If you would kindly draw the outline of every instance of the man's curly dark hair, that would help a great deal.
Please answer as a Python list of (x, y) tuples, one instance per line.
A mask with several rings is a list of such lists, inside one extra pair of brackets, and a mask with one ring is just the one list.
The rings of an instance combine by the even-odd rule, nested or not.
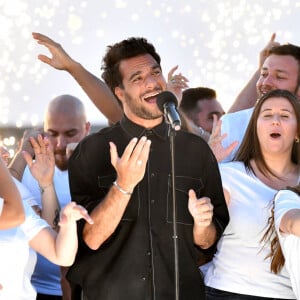
[(125, 59), (127, 59), (142, 55), (149, 54), (154, 58), (156, 62), (160, 65), (161, 59), (158, 53), (156, 52), (155, 47), (144, 38), (132, 37), (117, 43), (113, 45), (108, 46), (105, 56), (103, 57), (101, 69), (103, 70), (102, 77), (105, 82), (109, 87), (114, 94), (114, 89), (118, 86), (122, 87), (122, 76), (119, 69), (120, 62)]

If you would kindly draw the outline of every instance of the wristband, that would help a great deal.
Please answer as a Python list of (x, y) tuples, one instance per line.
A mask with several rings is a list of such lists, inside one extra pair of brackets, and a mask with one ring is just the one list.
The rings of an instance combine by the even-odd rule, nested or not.
[(129, 192), (125, 190), (118, 185), (117, 181), (114, 181), (113, 184), (122, 194), (131, 196), (132, 194), (132, 192)]
[(45, 191), (46, 188), (47, 190), (47, 188), (52, 186), (54, 184), (52, 183), (46, 186), (43, 186), (39, 185), (39, 188), (42, 195)]

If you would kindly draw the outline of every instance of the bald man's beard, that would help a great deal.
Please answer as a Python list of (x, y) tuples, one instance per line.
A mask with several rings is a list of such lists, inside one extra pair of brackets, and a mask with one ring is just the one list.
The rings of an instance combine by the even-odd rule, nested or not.
[(68, 169), (68, 159), (66, 154), (66, 150), (58, 150), (60, 151), (55, 151), (54, 155), (55, 157), (55, 163), (56, 167), (62, 171), (64, 171)]

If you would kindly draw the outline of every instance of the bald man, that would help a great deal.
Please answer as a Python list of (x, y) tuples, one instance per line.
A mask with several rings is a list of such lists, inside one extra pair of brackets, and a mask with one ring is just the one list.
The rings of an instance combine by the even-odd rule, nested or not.
[(49, 104), (45, 112), (44, 121), (44, 131), (48, 137), (54, 149), (56, 167), (63, 171), (67, 169), (67, 145), (73, 143), (77, 143), (83, 139), (89, 132), (90, 128), (90, 123), (86, 119), (85, 109), (83, 103), (76, 97), (69, 95), (61, 95), (52, 100)]
[[(69, 144), (74, 145), (83, 139), (90, 132), (90, 124), (87, 120), (84, 105), (78, 98), (70, 95), (60, 95), (49, 102), (44, 115), (44, 122), (43, 131), (36, 130), (29, 133), (25, 133), (23, 139), (20, 149), (16, 155), (13, 162), (10, 166), (12, 173), (15, 173), (23, 183), (31, 192), (36, 199), (39, 206), (41, 216), (46, 215), (44, 210), (54, 210), (58, 212), (60, 207), (64, 207), (71, 199), (69, 190), (67, 145)], [(40, 188), (37, 182), (32, 176), (24, 160), (21, 152), (24, 150), (33, 154), (29, 140), (29, 136), (35, 136), (39, 133), (42, 133), (48, 137), (52, 145), (54, 151), (56, 164), (53, 182), (58, 198), (59, 202), (54, 206), (49, 207), (49, 203), (43, 202), (43, 195), (47, 187)], [(38, 294), (37, 299), (62, 299), (61, 279), (60, 268), (47, 260), (41, 256), (38, 256), (37, 264), (32, 278), (32, 282), (36, 289)], [(47, 220), (49, 224), (55, 227), (55, 220)]]

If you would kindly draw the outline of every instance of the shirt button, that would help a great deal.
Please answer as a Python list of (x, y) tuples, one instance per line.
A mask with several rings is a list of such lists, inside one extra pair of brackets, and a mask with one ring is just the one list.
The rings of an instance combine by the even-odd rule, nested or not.
[(149, 250), (147, 253), (148, 256), (151, 256), (151, 252)]
[(142, 277), (141, 279), (142, 281), (146, 281), (146, 277)]
[(155, 200), (153, 199), (151, 199), (151, 204), (154, 204), (155, 202)]
[(150, 177), (151, 175), (151, 178), (153, 178), (155, 177), (155, 173), (151, 173)]

